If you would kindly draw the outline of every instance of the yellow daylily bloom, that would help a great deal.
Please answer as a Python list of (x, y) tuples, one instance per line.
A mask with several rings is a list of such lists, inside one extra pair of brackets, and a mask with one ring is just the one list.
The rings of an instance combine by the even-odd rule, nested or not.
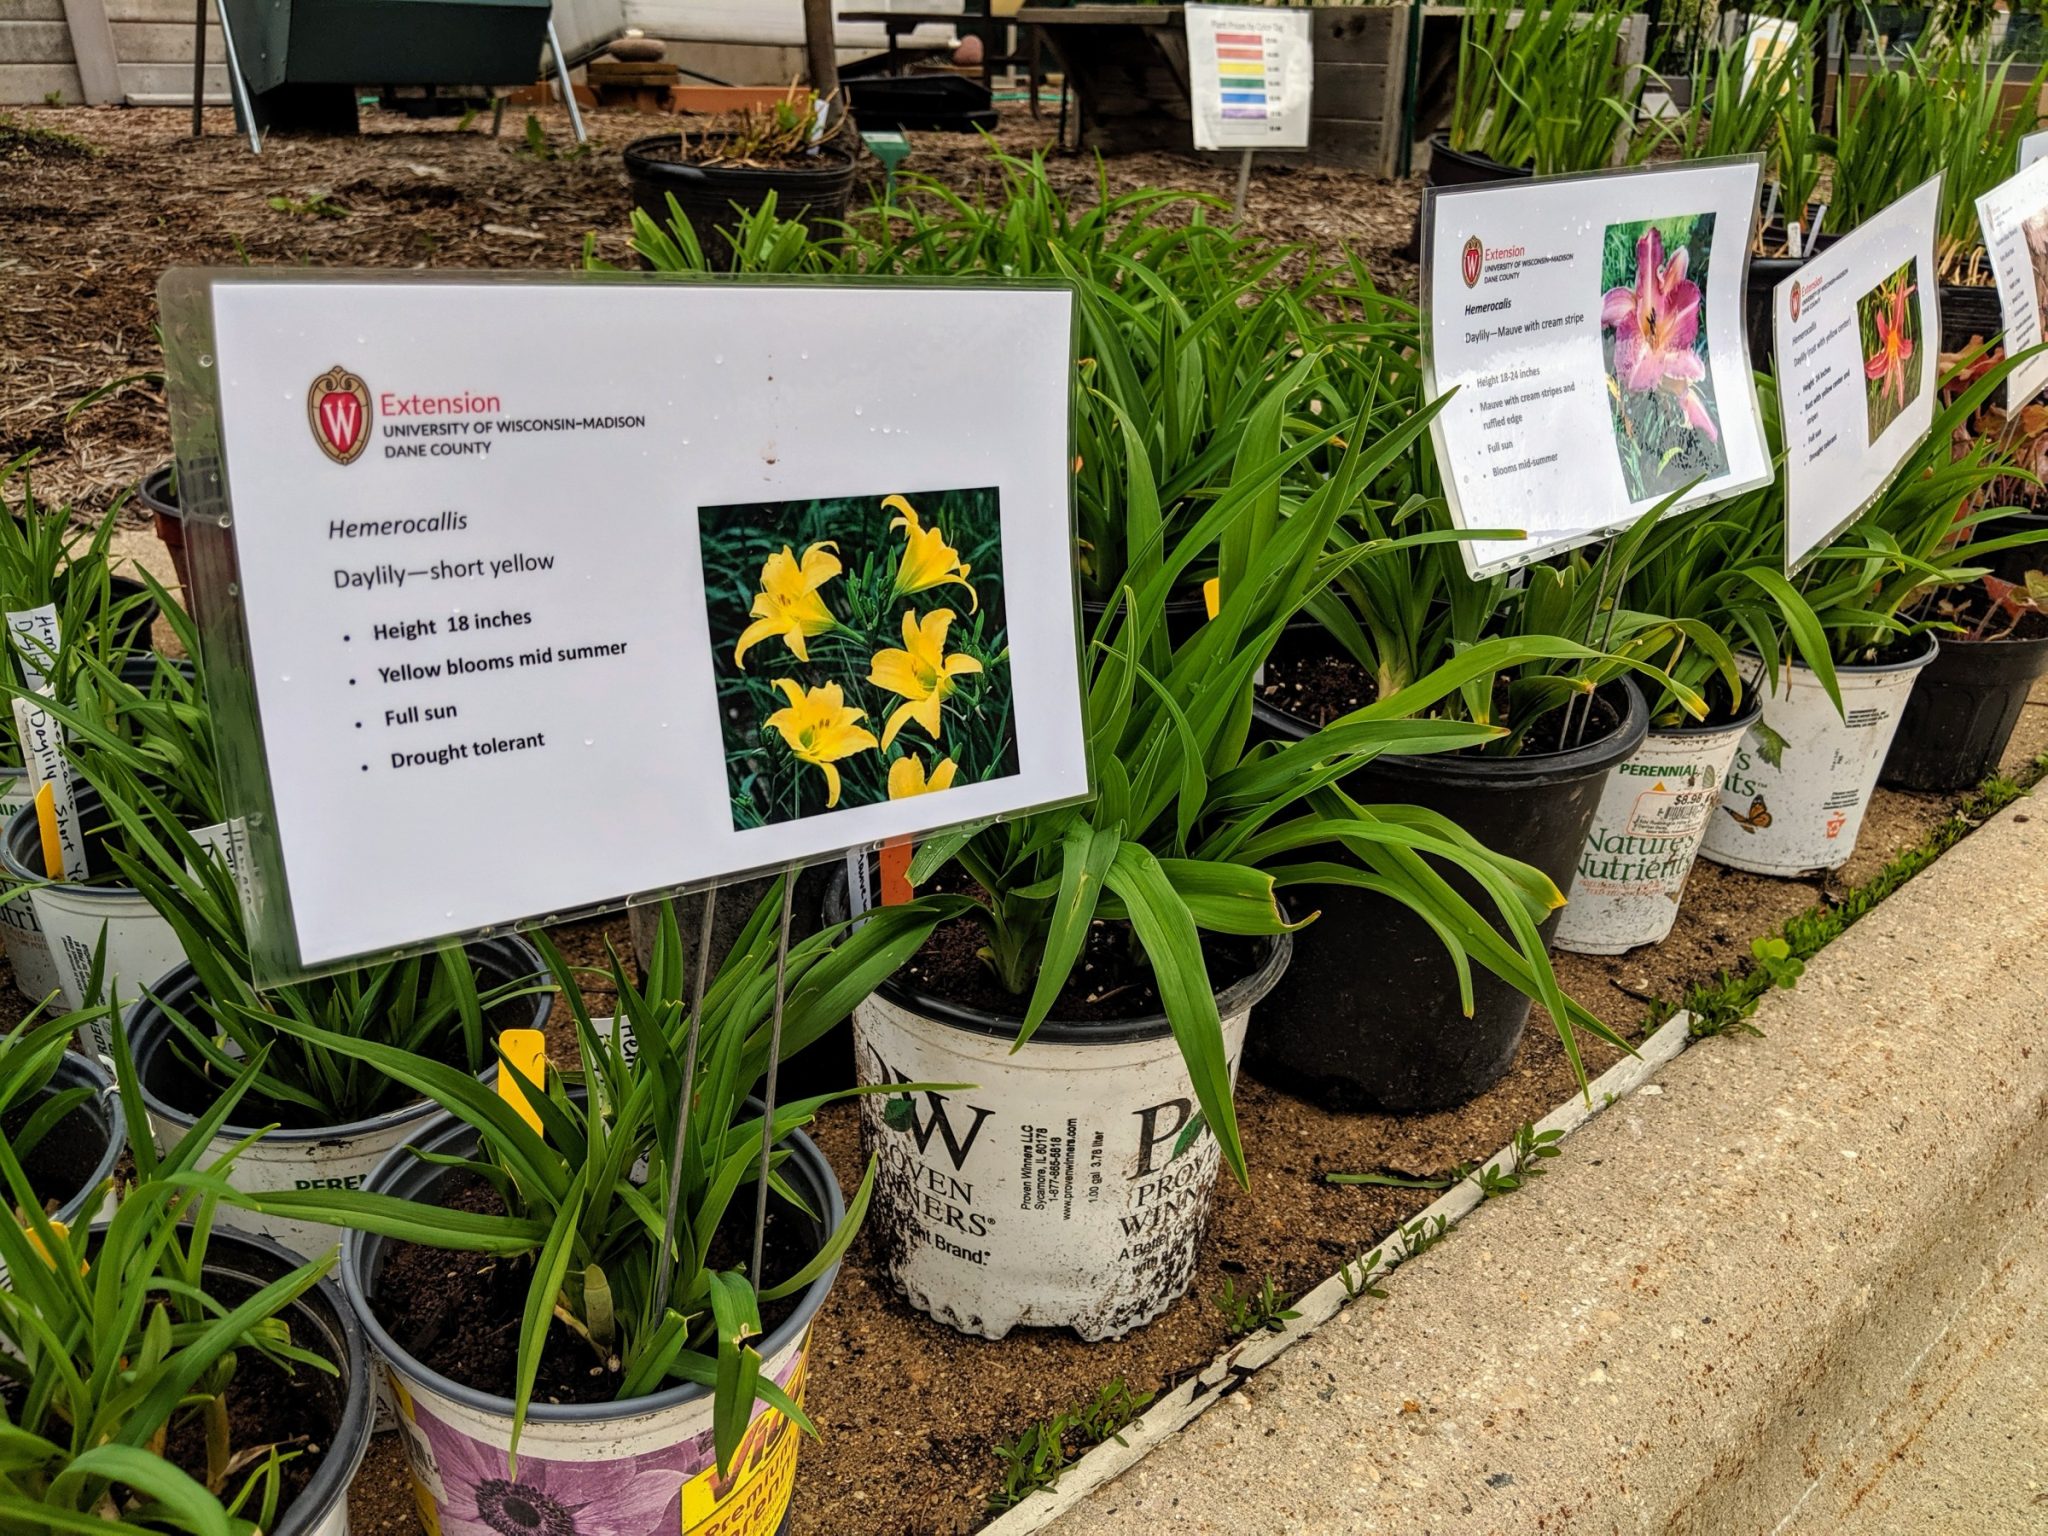
[(766, 725), (780, 734), (788, 747), (799, 760), (819, 768), (825, 776), (828, 791), (827, 808), (836, 807), (841, 794), (841, 779), (835, 761), (878, 746), (874, 734), (857, 723), (865, 718), (863, 711), (845, 704), (841, 687), (833, 682), (806, 691), (791, 679), (776, 679), (774, 685), (782, 691), (790, 704), (767, 718)]
[(959, 555), (937, 527), (924, 528), (915, 509), (902, 495), (892, 495), (883, 499), (882, 508), (900, 513), (888, 526), (905, 530), (906, 546), (895, 581), (894, 595), (905, 596), (946, 584), (961, 584), (970, 594), (971, 611), (978, 611), (978, 595), (967, 579), (972, 568), (960, 562)]
[(952, 758), (942, 759), (927, 778), (923, 760), (907, 753), (891, 765), (888, 780), (888, 795), (891, 800), (903, 799), (952, 787), (958, 766)]
[(743, 654), (757, 642), (779, 635), (797, 660), (808, 662), (806, 639), (837, 627), (837, 622), (819, 594), (820, 587), (843, 571), (834, 543), (824, 542), (808, 546), (799, 562), (788, 545), (766, 559), (761, 569), (761, 591), (755, 596), (750, 612), (756, 621), (743, 632), (734, 651), (734, 665), (744, 669)]
[(963, 653), (944, 654), (946, 633), (955, 615), (951, 609), (935, 609), (920, 622), (914, 612), (906, 609), (901, 620), (905, 649), (885, 649), (874, 654), (869, 683), (901, 696), (907, 701), (890, 713), (880, 743), (885, 752), (906, 719), (915, 720), (933, 741), (941, 740), (941, 703), (955, 688), (954, 678), (983, 671), (981, 662)]

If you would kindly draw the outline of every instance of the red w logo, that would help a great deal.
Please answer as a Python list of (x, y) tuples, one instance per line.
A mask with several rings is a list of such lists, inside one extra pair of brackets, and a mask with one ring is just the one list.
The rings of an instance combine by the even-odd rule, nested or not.
[(314, 381), (308, 397), (309, 418), (314, 437), (324, 453), (337, 464), (350, 464), (361, 454), (368, 443), (371, 411), (368, 389), (363, 380), (338, 365)]
[(1467, 288), (1476, 287), (1482, 274), (1484, 254), (1482, 243), (1478, 237), (1469, 237), (1462, 250), (1461, 257), (1461, 275)]

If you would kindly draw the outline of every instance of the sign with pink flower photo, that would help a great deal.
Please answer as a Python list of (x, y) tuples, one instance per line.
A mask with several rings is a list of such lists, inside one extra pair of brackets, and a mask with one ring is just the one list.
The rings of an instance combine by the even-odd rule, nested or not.
[(1936, 305), (1936, 244), (1942, 177), (1938, 174), (1847, 234), (1779, 284), (1773, 295), (1775, 371), (1785, 447), (1787, 571), (1796, 569), (1858, 517), (1882, 491), (1931, 427), (1935, 404), (1935, 352), (1941, 330)]
[[(165, 322), (190, 366), (175, 390), (201, 607), (225, 618), (207, 656), (233, 815), (250, 828), (250, 925), (263, 981), (278, 981), (490, 928), (524, 924), (1081, 800), (1090, 794), (1072, 505), (1074, 294), (1062, 284), (676, 283), (554, 274), (188, 274), (165, 279)], [(548, 835), (516, 854), (538, 818)], [(366, 838), (392, 855), (365, 863)]]
[(1424, 311), (1428, 318), (1425, 376), (1430, 398), (1447, 397), (1431, 428), (1453, 519), (1462, 528), (1494, 535), (1462, 544), (1466, 566), (1476, 576), (1510, 569), (1622, 529), (1658, 502), (1676, 496), (1671, 511), (1726, 498), (1767, 482), (1772, 471), (1747, 350), (1742, 288), (1762, 162), (1749, 157), (1425, 192)]

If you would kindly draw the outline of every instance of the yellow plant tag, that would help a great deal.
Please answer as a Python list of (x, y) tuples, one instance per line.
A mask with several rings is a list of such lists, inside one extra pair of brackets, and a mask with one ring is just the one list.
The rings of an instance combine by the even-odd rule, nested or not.
[[(45, 1248), (40, 1233), (29, 1222), (22, 1222), (22, 1229), (29, 1242), (46, 1265), (55, 1268), (55, 1259)], [(60, 1242), (68, 1239), (70, 1231), (68, 1224), (54, 1217), (49, 1217), (49, 1225)], [(87, 1273), (87, 1265), (81, 1261), (80, 1275)]]
[(36, 790), (34, 798), (46, 875), (52, 879), (61, 879), (65, 873), (61, 840), (55, 806), (53, 782), (46, 781)]
[(1220, 609), (1220, 577), (1210, 577), (1203, 582), (1202, 589), (1207, 619), (1212, 620), (1216, 618)]
[[(536, 1085), (545, 1085), (545, 1036), (539, 1030), (522, 1028), (502, 1031), (497, 1041), (502, 1058)], [(528, 1101), (524, 1090), (511, 1072), (501, 1070), (497, 1079), (497, 1087), (500, 1095), (536, 1133), (541, 1133), (542, 1125), (539, 1115)]]

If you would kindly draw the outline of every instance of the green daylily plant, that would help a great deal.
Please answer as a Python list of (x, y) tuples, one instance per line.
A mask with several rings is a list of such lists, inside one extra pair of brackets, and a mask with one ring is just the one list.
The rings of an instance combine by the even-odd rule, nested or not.
[(1649, 151), (1650, 137), (1633, 134), (1649, 70), (1626, 63), (1623, 44), (1637, 7), (1626, 0), (1562, 0), (1525, 5), (1516, 0), (1479, 0), (1465, 7), (1461, 18), (1457, 76), (1449, 127), (1451, 147), (1545, 175), (1590, 171), (1614, 165), (1621, 144), (1632, 163)]
[[(1194, 1085), (1202, 1118), (1239, 1181), (1247, 1179), (1217, 1003), (1202, 949), (1202, 933), (1268, 937), (1301, 925), (1282, 912), (1280, 887), (1337, 882), (1373, 888), (1423, 914), (1451, 952), (1467, 994), (1473, 959), (1546, 1003), (1576, 1060), (1575, 1030), (1616, 1037), (1560, 993), (1536, 929), (1563, 897), (1539, 871), (1487, 851), (1445, 819), (1409, 806), (1357, 806), (1335, 788), (1350, 771), (1379, 754), (1440, 752), (1478, 746), (1502, 735), (1496, 725), (1420, 717), (1480, 672), (1542, 657), (1592, 656), (1583, 645), (1502, 637), (1292, 744), (1252, 740), (1252, 681), (1285, 629), (1344, 575), (1402, 548), (1402, 540), (1338, 543), (1338, 520), (1420, 439), (1434, 408), (1416, 412), (1385, 436), (1369, 431), (1376, 401), (1364, 400), (1354, 421), (1299, 437), (1289, 432), (1288, 389), (1273, 388), (1246, 421), (1228, 483), (1183, 530), (1169, 524), (1137, 426), (1111, 402), (1107, 407), (1132, 442), (1125, 456), (1123, 590), (1091, 635), (1087, 719), (1097, 798), (1092, 804), (959, 830), (921, 844), (911, 874), (921, 884), (953, 862), (978, 889), (970, 912), (986, 933), (985, 960), (1018, 1003), (1020, 1048), (1054, 1008), (1097, 918), (1126, 922), (1149, 965)], [(1166, 604), (1196, 569), (1214, 564), (1221, 596), (1216, 616), (1176, 647), (1166, 633)], [(1466, 871), (1485, 891), (1513, 939), (1507, 941), (1430, 866), (1433, 859)], [(1300, 496), (1288, 490), (1304, 464), (1345, 437), (1333, 471)], [(1359, 861), (1292, 860), (1338, 847)]]
[[(298, 1452), (282, 1445), (234, 1448), (228, 1423), (238, 1361), (257, 1355), (284, 1369), (336, 1374), (333, 1363), (293, 1343), (282, 1312), (329, 1271), (334, 1255), (301, 1265), (230, 1308), (206, 1293), (203, 1274), (218, 1197), (184, 1186), (185, 1178), (223, 1179), (224, 1158), (201, 1176), (192, 1170), (250, 1085), (252, 1068), (161, 1158), (146, 1114), (132, 1094), (122, 1103), (137, 1178), (107, 1224), (66, 1229), (48, 1217), (23, 1168), (21, 1144), (1, 1141), (0, 1263), (8, 1274), (0, 1290), (0, 1536), (71, 1532), (86, 1536), (252, 1536), (275, 1525), (283, 1490), (280, 1471)], [(168, 1430), (193, 1418), (202, 1425), (208, 1463), (202, 1480), (160, 1455)], [(38, 1038), (74, 1033), (97, 1009), (53, 1019), (33, 1032)], [(121, 1080), (136, 1081), (117, 1005), (112, 1012)]]
[[(717, 1266), (714, 1240), (750, 1214), (763, 1125), (747, 1096), (769, 1063), (780, 881), (753, 914), (704, 996), (693, 1105), (677, 1162), (677, 1123), (691, 1024), (684, 1001), (684, 953), (672, 906), (664, 906), (642, 986), (611, 953), (607, 978), (618, 999), (615, 1021), (593, 1019), (573, 969), (542, 935), (539, 940), (573, 1018), (577, 1058), (572, 1070), (550, 1065), (541, 1084), (501, 1061), (541, 1120), (537, 1132), (497, 1093), (468, 1074), (396, 1047), (280, 1016), (277, 1031), (382, 1072), (434, 1100), (478, 1133), (479, 1147), (470, 1157), (421, 1157), (486, 1182), (499, 1196), (501, 1211), (479, 1214), (362, 1190), (232, 1191), (216, 1178), (197, 1181), (210, 1193), (271, 1215), (333, 1223), (446, 1250), (492, 1254), (530, 1267), (513, 1390), (515, 1447), (529, 1407), (546, 1339), (558, 1327), (581, 1339), (614, 1399), (631, 1400), (683, 1382), (712, 1389), (717, 1464), (727, 1468), (760, 1401), (811, 1430), (801, 1408), (760, 1370), (761, 1304), (796, 1296), (839, 1261), (860, 1225), (876, 1175), (871, 1162), (841, 1224), (794, 1275), (767, 1277)], [(857, 929), (831, 928), (790, 948), (782, 1043), (787, 1056), (820, 1037), (921, 945), (936, 923), (961, 910), (958, 898), (928, 898), (869, 914)], [(777, 1144), (809, 1123), (829, 1096), (776, 1105), (772, 1137)], [(657, 1295), (666, 1206), (673, 1193), (679, 1213), (669, 1289)], [(794, 1213), (822, 1221), (779, 1174), (770, 1172), (772, 1190)]]
[[(407, 1102), (405, 1086), (352, 1058), (318, 1049), (276, 1026), (280, 1018), (449, 1060), (476, 1074), (492, 1064), (490, 1016), (499, 1006), (536, 994), (538, 977), (480, 987), (474, 964), (460, 944), (446, 944), (433, 954), (378, 962), (355, 970), (266, 989), (256, 987), (239, 886), (218, 852), (193, 836), (195, 829), (225, 822), (226, 809), (203, 677), (160, 657), (150, 682), (139, 684), (94, 658), (85, 659), (70, 703), (45, 702), (66, 727), (72, 769), (101, 799), (105, 866), (95, 873), (134, 887), (171, 926), (201, 985), (184, 1006), (151, 995), (176, 1032), (170, 1048), (194, 1071), (220, 1084), (235, 1078), (249, 1058), (263, 1059), (252, 1089), (267, 1114), (285, 1114), (300, 1125), (345, 1125)], [(152, 582), (179, 637), (197, 655), (193, 622)]]

